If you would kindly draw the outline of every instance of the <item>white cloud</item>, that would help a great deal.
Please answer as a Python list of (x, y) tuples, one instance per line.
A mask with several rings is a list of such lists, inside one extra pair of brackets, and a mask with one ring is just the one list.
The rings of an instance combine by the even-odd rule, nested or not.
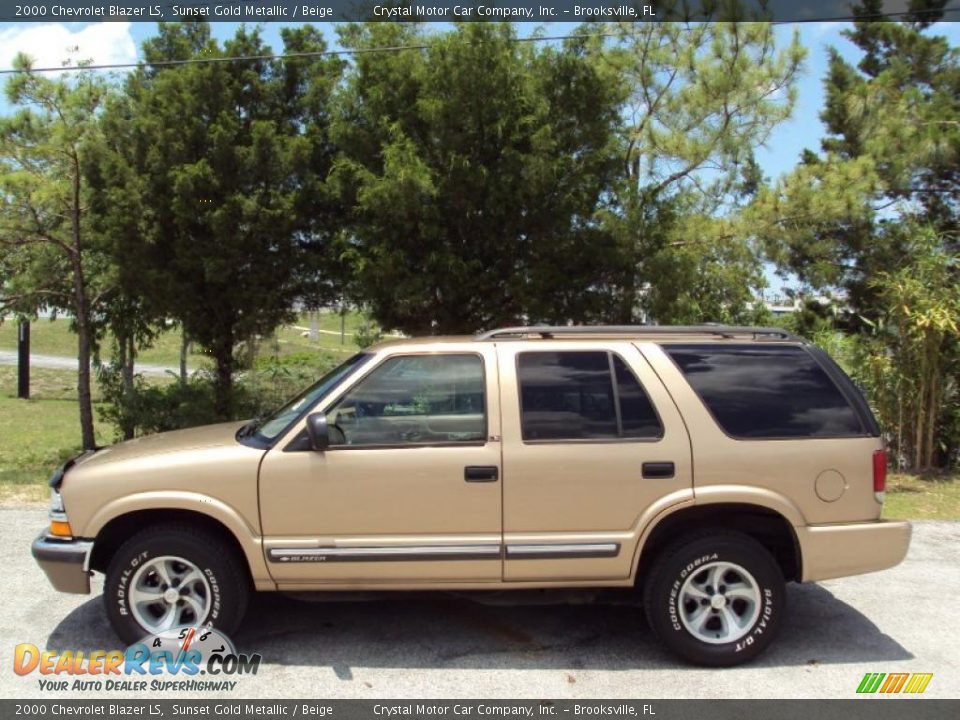
[(0, 69), (10, 68), (17, 53), (23, 52), (33, 58), (35, 67), (59, 67), (68, 59), (74, 66), (80, 61), (89, 60), (96, 64), (130, 63), (137, 61), (137, 47), (130, 33), (131, 22), (106, 22), (90, 24), (79, 28), (70, 28), (63, 24), (26, 24), (0, 29)]
[(828, 21), (826, 22), (820, 22), (815, 25), (814, 33), (816, 37), (824, 37), (834, 33), (847, 26), (845, 22)]

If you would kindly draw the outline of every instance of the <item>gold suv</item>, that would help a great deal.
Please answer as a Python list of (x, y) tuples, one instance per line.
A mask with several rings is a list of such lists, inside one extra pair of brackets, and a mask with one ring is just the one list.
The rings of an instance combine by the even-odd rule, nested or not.
[(681, 658), (703, 665), (733, 665), (753, 658), (769, 644), (783, 619), (786, 581), (807, 582), (891, 568), (905, 558), (911, 531), (909, 523), (880, 521), (887, 463), (877, 423), (855, 385), (823, 351), (775, 327), (527, 327), (499, 329), (473, 337), (432, 337), (383, 343), (354, 356), (266, 419), (164, 433), (89, 452), (69, 462), (52, 477), (51, 526), (33, 543), (33, 554), (58, 591), (89, 593), (91, 571), (105, 573), (106, 614), (126, 643), (186, 625), (212, 625), (231, 633), (241, 621), (250, 591), (485, 589), (638, 586), (651, 628)]

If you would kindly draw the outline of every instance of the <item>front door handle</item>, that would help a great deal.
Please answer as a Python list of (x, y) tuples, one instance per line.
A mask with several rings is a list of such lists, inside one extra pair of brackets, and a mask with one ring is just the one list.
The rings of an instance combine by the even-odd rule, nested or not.
[(673, 462), (665, 461), (660, 462), (644, 462), (642, 465), (642, 477), (648, 479), (666, 479), (673, 478), (675, 474), (675, 467)]
[(498, 480), (498, 466), (466, 466), (464, 472), (464, 480), (467, 482), (494, 482)]

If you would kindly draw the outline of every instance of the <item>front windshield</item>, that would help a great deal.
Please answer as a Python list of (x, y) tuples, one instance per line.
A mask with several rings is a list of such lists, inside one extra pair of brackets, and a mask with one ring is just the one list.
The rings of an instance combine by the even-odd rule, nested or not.
[(321, 379), (301, 393), (281, 408), (250, 429), (258, 435), (260, 439), (273, 442), (286, 428), (319, 400), (357, 366), (370, 355), (366, 353), (358, 353), (325, 375)]

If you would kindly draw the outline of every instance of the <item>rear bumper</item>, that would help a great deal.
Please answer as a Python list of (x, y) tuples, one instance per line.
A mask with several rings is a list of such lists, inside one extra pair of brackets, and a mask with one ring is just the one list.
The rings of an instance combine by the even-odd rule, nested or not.
[(67, 593), (86, 594), (90, 593), (90, 581), (89, 560), (93, 545), (91, 541), (65, 540), (53, 539), (44, 533), (34, 540), (31, 547), (32, 555), (56, 590)]
[(806, 582), (867, 573), (890, 568), (900, 563), (908, 551), (912, 529), (910, 522), (896, 521), (874, 521), (874, 522), (798, 527), (796, 531), (802, 555), (802, 580)]

